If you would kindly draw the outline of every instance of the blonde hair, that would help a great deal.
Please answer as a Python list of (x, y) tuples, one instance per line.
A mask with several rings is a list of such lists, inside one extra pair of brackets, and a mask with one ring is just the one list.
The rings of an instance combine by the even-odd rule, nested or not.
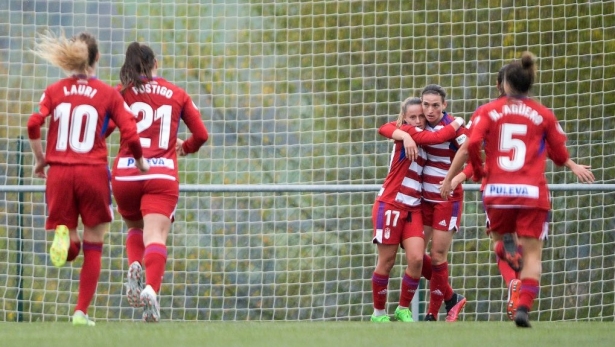
[(42, 34), (38, 34), (38, 41), (35, 42), (32, 53), (48, 61), (53, 65), (62, 69), (66, 74), (79, 73), (87, 74), (96, 62), (96, 58), (98, 54), (98, 46), (95, 37), (88, 33), (81, 33), (71, 38), (66, 38), (63, 31), (60, 35), (56, 35), (50, 31), (46, 31)]
[(399, 128), (403, 125), (404, 121), (404, 116), (407, 111), (409, 106), (412, 105), (421, 105), (422, 103), (420, 98), (416, 97), (407, 97), (401, 104), (400, 109), (400, 113), (396, 124), (398, 129)]

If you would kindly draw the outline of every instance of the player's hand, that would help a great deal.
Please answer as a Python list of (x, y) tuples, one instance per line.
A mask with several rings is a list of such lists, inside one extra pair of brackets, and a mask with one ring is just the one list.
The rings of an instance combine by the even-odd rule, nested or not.
[(45, 179), (46, 177), (45, 169), (47, 165), (47, 161), (43, 158), (42, 160), (37, 160), (35, 159), (34, 171), (33, 173), (35, 177), (41, 178)]
[(452, 181), (445, 178), (444, 180), (440, 182), (440, 186), (439, 188), (442, 199), (447, 200), (449, 196), (451, 196), (454, 189), (452, 186)]
[(591, 166), (585, 165), (580, 165), (575, 163), (575, 164), (570, 167), (571, 171), (576, 175), (579, 180), (580, 181), (584, 183), (592, 183), (596, 180), (593, 174), (590, 170)]
[(176, 145), (175, 148), (177, 155), (181, 156), (185, 156), (187, 155), (183, 149), (182, 144), (183, 146), (184, 141), (180, 139), (177, 139)]
[(149, 171), (150, 167), (148, 162), (147, 161), (144, 157), (141, 157), (141, 158), (135, 161), (135, 165), (139, 170), (141, 173), (145, 173)]
[(409, 160), (414, 161), (418, 158), (418, 147), (415, 142), (409, 134), (406, 135), (408, 136), (404, 136), (403, 142), (405, 153), (407, 157)]

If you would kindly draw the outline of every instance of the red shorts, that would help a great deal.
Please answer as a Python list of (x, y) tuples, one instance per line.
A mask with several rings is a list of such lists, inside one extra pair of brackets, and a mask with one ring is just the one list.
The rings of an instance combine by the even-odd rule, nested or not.
[(397, 245), (402, 243), (402, 241), (411, 237), (424, 237), (423, 230), (423, 223), (420, 208), (412, 209), (400, 209), (390, 204), (378, 201), (373, 205), (372, 219), (374, 227), (372, 243), (385, 244), (392, 244)]
[(45, 199), (47, 204), (47, 216), (45, 228), (52, 231), (59, 225), (65, 225), (70, 229), (77, 228), (79, 215), (83, 224), (89, 227), (93, 227), (99, 224), (111, 222), (113, 218), (111, 207), (110, 174), (107, 165), (62, 165), (54, 164), (49, 167), (47, 174)]
[(118, 206), (118, 211), (124, 219), (135, 221), (143, 219), (143, 216), (149, 214), (161, 214), (166, 216), (173, 220), (174, 213), (177, 206), (179, 195), (179, 182), (162, 179), (156, 179), (132, 181), (119, 181), (113, 178), (112, 183), (112, 188), (115, 199)]
[(461, 201), (453, 201), (431, 202), (422, 200), (421, 204), (422, 208), (422, 214), (424, 225), (431, 227), (436, 230), (449, 231), (458, 231), (462, 214), (463, 202)]
[(533, 238), (543, 240), (547, 237), (548, 229), (549, 211), (545, 210), (530, 208), (513, 208), (509, 209), (497, 208), (487, 208), (487, 214), (491, 231), (501, 234), (511, 233), (515, 233), (519, 236)]

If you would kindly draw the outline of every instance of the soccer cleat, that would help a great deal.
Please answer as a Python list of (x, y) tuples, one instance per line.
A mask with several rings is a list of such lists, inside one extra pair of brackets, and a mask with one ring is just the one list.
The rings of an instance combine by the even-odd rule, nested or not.
[(145, 322), (158, 322), (160, 318), (160, 311), (159, 304), (157, 300), (157, 296), (155, 292), (151, 286), (147, 285), (141, 292), (140, 297), (141, 302), (144, 307), (142, 317)]
[(69, 229), (64, 225), (58, 225), (55, 230), (54, 238), (51, 246), (50, 247), (49, 253), (52, 264), (56, 267), (62, 267), (66, 263), (68, 254), (68, 250), (70, 246), (70, 242)]
[(141, 295), (144, 286), (143, 285), (142, 277), (143, 273), (141, 264), (135, 260), (129, 267), (127, 275), (127, 283), (125, 283), (126, 289), (126, 295), (129, 305), (133, 307), (137, 307), (142, 306)]
[(75, 311), (73, 316), (72, 318), (72, 322), (73, 326), (95, 326), (95, 322), (88, 317), (85, 313), (79, 310), (78, 310), (76, 311)]
[(529, 310), (526, 306), (521, 306), (517, 309), (514, 320), (517, 327), (526, 328), (530, 328), (531, 326), (529, 322)]
[(431, 313), (427, 313), (424, 319), (424, 321), (437, 321), (437, 318)]
[(413, 317), (412, 319), (412, 314), (409, 308), (403, 308), (397, 307), (395, 311), (394, 315), (397, 321), (406, 322), (414, 322)]
[(446, 322), (456, 322), (460, 313), (463, 309), (467, 301), (465, 297), (457, 293), (453, 293), (453, 297), (447, 302), (446, 307), (447, 311)]
[(522, 257), (518, 250), (518, 246), (512, 234), (508, 233), (503, 235), (504, 259), (515, 272), (521, 271), (523, 264)]
[(376, 316), (372, 315), (370, 319), (371, 322), (390, 322), (390, 317), (387, 315)]
[(513, 279), (509, 285), (508, 297), (507, 308), (507, 314), (510, 320), (514, 320), (515, 314), (518, 304), (519, 300), (519, 296), (521, 288), (521, 280), (517, 279)]

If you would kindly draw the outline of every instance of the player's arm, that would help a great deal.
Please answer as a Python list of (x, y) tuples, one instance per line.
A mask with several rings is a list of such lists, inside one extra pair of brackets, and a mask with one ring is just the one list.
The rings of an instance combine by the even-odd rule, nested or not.
[[(579, 180), (584, 183), (592, 183), (596, 180), (593, 174), (590, 170), (591, 166), (578, 164), (569, 157), (562, 165), (566, 167), (572, 171)], [(558, 154), (553, 151), (549, 143), (545, 146), (547, 147), (547, 153), (549, 158), (555, 162), (553, 158), (557, 158)], [(556, 128), (559, 132), (559, 126), (556, 123)], [(563, 133), (563, 130), (560, 131)]]
[(428, 131), (424, 131), (415, 127), (407, 126), (402, 126), (401, 130), (405, 130), (409, 132), (415, 142), (419, 145), (432, 145), (439, 144), (445, 142), (450, 141), (456, 137), (457, 131), (460, 128), (465, 124), (464, 119), (460, 117), (456, 117), (455, 120), (448, 125), (439, 130), (435, 132)]
[[(408, 159), (415, 161), (418, 154), (418, 148), (416, 143), (405, 127), (411, 127), (409, 126), (402, 126), (402, 128), (397, 128), (397, 122), (391, 122), (385, 124), (379, 128), (379, 132), (381, 135), (394, 140), (403, 142), (405, 153)], [(402, 130), (403, 127), (407, 130)]]
[(489, 131), (489, 127), (491, 126), (491, 122), (490, 117), (486, 116), (481, 119), (473, 124), (473, 129), (469, 139), (467, 148), (469, 161), (473, 168), (472, 179), (476, 182), (480, 181), (484, 175), (483, 168), (482, 152), (481, 151), (483, 142)]
[(192, 135), (185, 141), (178, 140), (179, 147), (178, 148), (178, 155), (184, 156), (188, 154), (197, 152), (202, 145), (208, 140), (208, 132), (201, 118), (200, 112), (188, 95), (186, 95), (186, 98), (182, 112), (182, 118)]
[(110, 112), (113, 122), (119, 127), (121, 140), (120, 144), (129, 148), (135, 160), (136, 167), (143, 173), (147, 172), (149, 169), (149, 165), (143, 156), (143, 153), (136, 127), (136, 121), (134, 115), (119, 93), (111, 93), (112, 97), (111, 103), (111, 112)]
[(39, 110), (33, 113), (28, 120), (27, 127), (29, 142), (35, 159), (34, 168), (34, 176), (41, 178), (45, 178), (45, 168), (47, 165), (45, 155), (42, 144), (41, 135), (41, 128), (44, 123), (46, 118), (50, 113), (50, 102), (44, 93), (39, 104)]

